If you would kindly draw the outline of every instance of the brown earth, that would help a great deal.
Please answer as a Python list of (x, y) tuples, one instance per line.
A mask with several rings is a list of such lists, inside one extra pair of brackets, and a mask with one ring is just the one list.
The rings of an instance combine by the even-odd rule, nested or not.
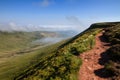
[(107, 75), (104, 69), (104, 65), (103, 65), (108, 58), (109, 57), (105, 54), (104, 53), (110, 46), (110, 44), (106, 42), (105, 41), (104, 37), (101, 35), (104, 33), (100, 32), (102, 33), (97, 34), (95, 39), (96, 41), (96, 43), (93, 49), (90, 50), (81, 54), (80, 55), (81, 60), (82, 58), (83, 63), (81, 67), (80, 67), (78, 80), (109, 80), (108, 75), (108, 73)]

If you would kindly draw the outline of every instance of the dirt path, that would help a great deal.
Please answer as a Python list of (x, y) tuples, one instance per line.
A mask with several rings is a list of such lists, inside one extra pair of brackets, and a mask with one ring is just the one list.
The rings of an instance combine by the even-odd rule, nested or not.
[[(83, 63), (81, 67), (80, 66), (79, 74), (79, 78), (78, 76), (79, 80), (110, 80), (108, 78), (104, 78), (99, 76), (95, 74), (95, 71), (99, 70), (105, 67), (99, 63), (99, 62), (101, 58), (102, 53), (108, 49), (109, 47), (108, 43), (104, 42), (104, 38), (102, 36), (102, 32), (97, 35), (96, 36), (96, 43), (93, 49), (89, 51), (85, 52), (84, 53), (80, 55), (81, 60), (82, 58)], [(102, 75), (104, 74), (100, 74), (98, 71), (98, 74)], [(105, 59), (107, 59), (106, 57)], [(102, 63), (104, 63), (103, 61)]]

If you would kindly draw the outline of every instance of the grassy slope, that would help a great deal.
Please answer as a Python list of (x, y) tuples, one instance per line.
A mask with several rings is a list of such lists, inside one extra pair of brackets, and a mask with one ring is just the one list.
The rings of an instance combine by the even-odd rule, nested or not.
[[(38, 59), (39, 59), (43, 56), (46, 56), (47, 53), (53, 51), (59, 46), (63, 43), (65, 42), (63, 40), (62, 42), (52, 45), (51, 45), (44, 47), (40, 48), (42, 47), (30, 46), (34, 48), (38, 48), (38, 49), (31, 51), (25, 52), (21, 54), (17, 54), (17, 52), (21, 52), (20, 51), (25, 49), (26, 47), (30, 47), (29, 43), (35, 39), (43, 37), (45, 37), (40, 34), (41, 32), (4, 32), (0, 32), (0, 80), (13, 80), (14, 76), (15, 76), (22, 72), (21, 71), (25, 69), (31, 65), (35, 63), (37, 63)], [(43, 33), (44, 33), (49, 36), (49, 33), (53, 35), (55, 33), (47, 32), (42, 32)], [(16, 53), (14, 56), (13, 53)], [(47, 51), (45, 50), (47, 47)]]
[(14, 51), (19, 51), (17, 50), (23, 49), (28, 46), (28, 42), (29, 43), (34, 39), (38, 37), (34, 35), (36, 34), (35, 33), (29, 32), (0, 32), (0, 54), (13, 52)]
[(100, 32), (102, 28), (91, 28), (89, 29), (88, 29), (82, 33), (77, 35), (77, 36), (74, 37), (69, 41), (63, 45), (62, 45), (55, 51), (51, 53), (45, 57), (44, 57), (36, 64), (31, 66), (27, 69), (23, 71), (24, 72), (19, 75), (19, 76), (14, 79), (19, 80), (23, 80), (21, 79), (28, 80), (64, 80), (62, 79), (67, 80), (77, 80), (77, 72), (79, 69), (79, 67), (82, 63), (80, 59), (76, 56), (74, 55), (76, 55), (92, 48), (95, 42), (94, 39), (96, 34)]
[(48, 45), (50, 46), (43, 47), (39, 49), (29, 53), (27, 53), (16, 55), (12, 57), (8, 58), (5, 58), (1, 59), (0, 64), (0, 80), (13, 80), (14, 77), (22, 72), (24, 71), (22, 70), (24, 70), (30, 66), (35, 64), (39, 62), (38, 61), (42, 60), (41, 59), (41, 57), (45, 57), (48, 53), (55, 50), (56, 48), (57, 47), (64, 43), (64, 41), (57, 43), (53, 45)]
[(32, 47), (30, 44), (33, 40), (42, 38), (48, 36), (46, 37), (52, 36), (50, 37), (55, 36), (59, 35), (53, 32), (42, 31), (38, 32), (40, 31), (32, 32), (4, 32), (0, 31), (0, 55), (3, 54), (13, 52), (19, 51), (26, 48), (27, 47)]
[[(116, 23), (102, 23), (98, 24), (95, 24), (87, 30), (80, 34), (79, 34), (73, 38), (63, 45), (60, 46), (60, 44), (63, 44), (63, 42), (56, 45), (43, 48), (34, 52), (31, 52), (31, 54), (27, 54), (16, 56), (13, 58), (9, 60), (9, 62), (6, 61), (4, 64), (0, 65), (1, 69), (0, 68), (0, 72), (4, 72), (0, 74), (0, 79), (3, 80), (12, 80), (13, 78), (17, 80), (22, 80), (20, 79), (29, 80), (65, 80), (76, 80), (77, 78), (77, 72), (81, 64), (81, 60), (76, 56), (74, 56), (78, 54), (79, 53), (81, 53), (87, 50), (91, 49), (94, 44), (94, 39), (95, 35), (101, 31), (101, 29), (105, 27), (109, 27), (115, 25)], [(56, 48), (56, 46), (58, 47), (59, 45), (59, 48)], [(3, 66), (6, 65), (6, 67)], [(73, 55), (74, 53), (75, 55)]]
[[(100, 23), (94, 24), (88, 29), (82, 33), (77, 35), (77, 36), (74, 37), (64, 44), (60, 46), (57, 50), (57, 51), (52, 52), (51, 54), (46, 56), (47, 57), (43, 57), (36, 65), (29, 66), (31, 67), (27, 69), (17, 77), (14, 79), (19, 80), (24, 80), (22, 79), (27, 80), (77, 80), (77, 72), (79, 68), (79, 67), (81, 64), (82, 63), (80, 59), (79, 60), (77, 56), (74, 56), (79, 54), (77, 53), (81, 53), (92, 48), (93, 47), (95, 42), (94, 39), (96, 34), (100, 32), (103, 28), (109, 28), (118, 24), (120, 23), (118, 22), (111, 23), (113, 22), (109, 23)], [(117, 37), (119, 36), (117, 32)], [(113, 31), (112, 35), (114, 33)], [(117, 28), (116, 30), (118, 30)], [(118, 43), (118, 40), (117, 41)]]

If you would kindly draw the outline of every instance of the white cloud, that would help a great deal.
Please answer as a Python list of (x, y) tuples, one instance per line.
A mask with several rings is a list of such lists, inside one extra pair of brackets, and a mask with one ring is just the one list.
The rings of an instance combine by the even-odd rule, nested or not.
[(7, 24), (1, 23), (0, 26), (0, 31), (11, 31), (11, 29), (9, 25)]
[(10, 22), (9, 25), (11, 27), (16, 27), (16, 24), (14, 22)]
[(51, 3), (50, 4), (49, 0), (43, 0), (43, 2), (41, 2), (41, 6), (45, 7), (50, 5)]
[(70, 30), (79, 31), (79, 29), (75, 26), (77, 25), (68, 25), (70, 24), (66, 25), (35, 25), (31, 24), (25, 25), (20, 25), (13, 22), (11, 22), (4, 24), (0, 24), (0, 30), (5, 31), (65, 31)]
[(79, 31), (84, 30), (86, 28), (85, 23), (82, 19), (82, 22), (81, 19), (80, 21), (78, 17), (74, 16), (67, 16), (66, 18), (71, 24), (75, 26), (74, 28)]
[(9, 27), (13, 30), (17, 31), (19, 27), (17, 27), (16, 23), (12, 22), (11, 22), (7, 24), (9, 25)]
[(49, 6), (55, 3), (54, 0), (41, 0), (41, 2), (35, 2), (34, 5), (45, 7)]
[(39, 25), (39, 27), (38, 25), (39, 29), (43, 30), (44, 32), (44, 30), (47, 31), (62, 31), (73, 30), (77, 31), (76, 30), (74, 25)]

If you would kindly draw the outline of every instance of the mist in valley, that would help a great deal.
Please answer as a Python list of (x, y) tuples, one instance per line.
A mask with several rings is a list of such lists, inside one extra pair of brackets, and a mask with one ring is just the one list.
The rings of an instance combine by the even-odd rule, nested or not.
[[(82, 29), (79, 28), (79, 27), (80, 24), (78, 24), (79, 20), (75, 17), (68, 17), (67, 19), (71, 21), (71, 19), (73, 23), (70, 25), (31, 25), (33, 24), (23, 25), (17, 24), (13, 22), (8, 23), (0, 24), (0, 31), (5, 32), (10, 32), (8, 33), (17, 32), (39, 32), (42, 34), (38, 34), (38, 33), (35, 35), (41, 35), (45, 37), (38, 39), (36, 39), (30, 43), (33, 45), (43, 45), (52, 44), (62, 41), (62, 40), (70, 38), (78, 34)], [(51, 35), (52, 32), (52, 37)], [(76, 25), (73, 25), (74, 24)]]

